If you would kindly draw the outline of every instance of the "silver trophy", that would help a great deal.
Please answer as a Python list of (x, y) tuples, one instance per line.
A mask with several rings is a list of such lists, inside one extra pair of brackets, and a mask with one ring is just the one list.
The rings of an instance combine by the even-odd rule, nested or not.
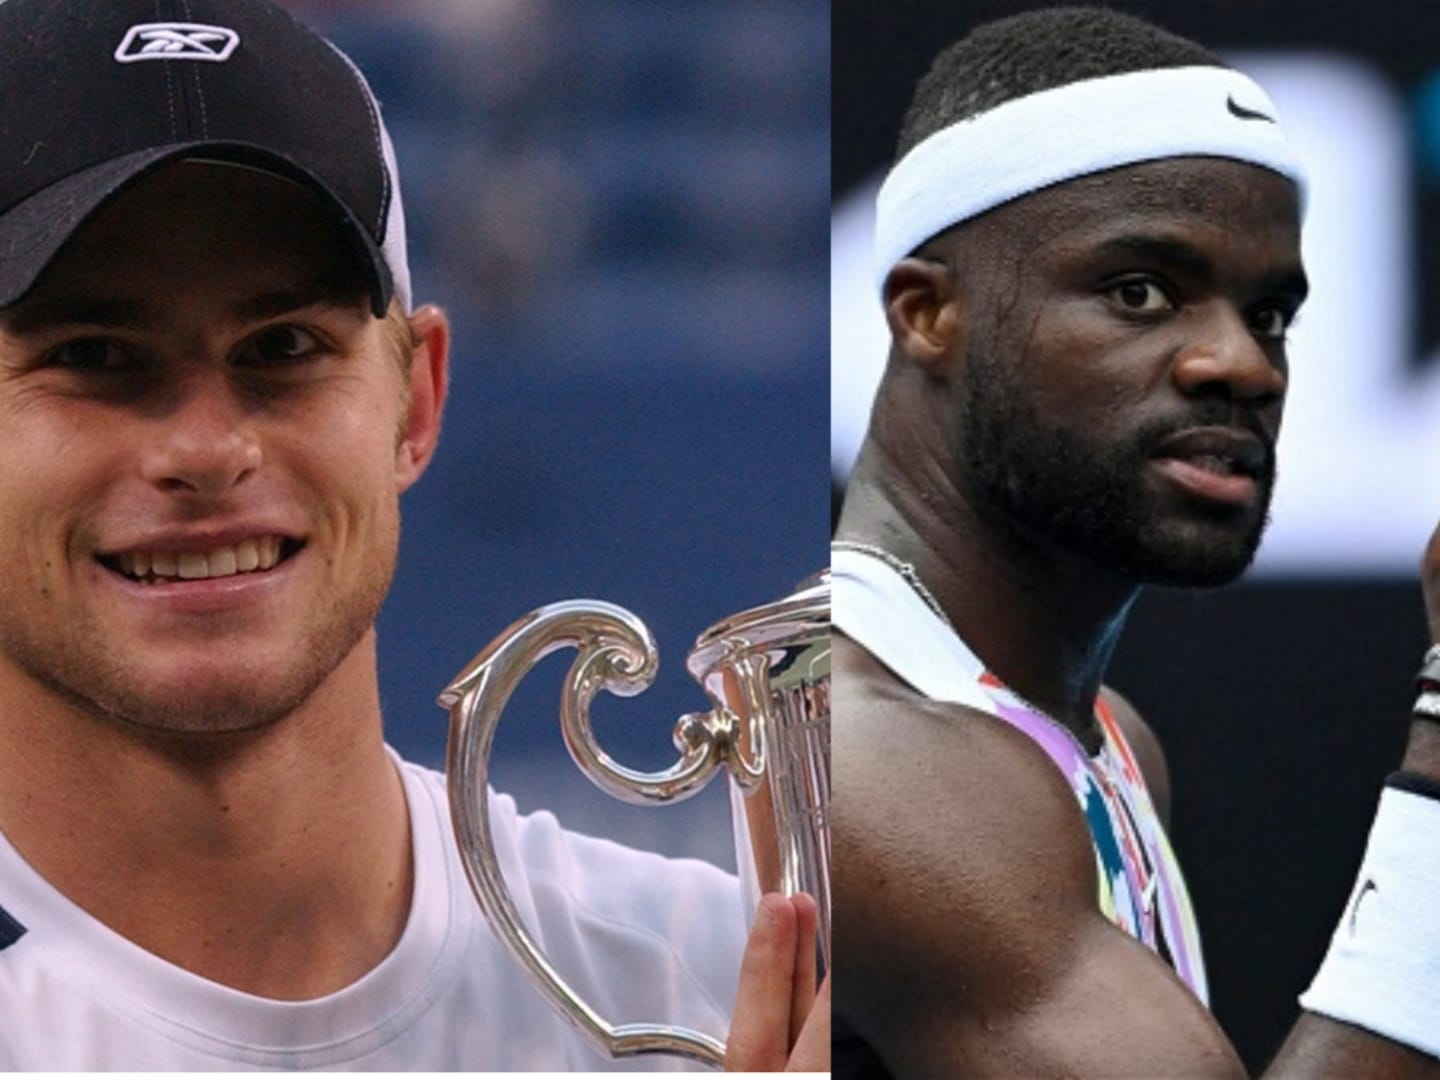
[(724, 1043), (704, 1033), (664, 1024), (612, 1025), (580, 999), (548, 962), (522, 924), (497, 864), (485, 796), (490, 753), (497, 722), (515, 687), (537, 661), (564, 646), (578, 649), (561, 693), (560, 718), (564, 740), (575, 763), (597, 786), (616, 798), (633, 803), (672, 802), (696, 794), (723, 766), (728, 772), (737, 857), (747, 911), (753, 916), (762, 892), (810, 893), (818, 903), (821, 975), (830, 965), (829, 722), (830, 578), (823, 570), (782, 600), (732, 616), (702, 633), (687, 657), (687, 667), (714, 705), (709, 711), (681, 716), (672, 736), (681, 760), (664, 772), (631, 771), (610, 758), (597, 743), (589, 719), (590, 702), (601, 689), (629, 697), (649, 687), (659, 664), (656, 649), (646, 625), (626, 609), (598, 601), (567, 601), (540, 608), (511, 625), (457, 676), (438, 700), (451, 714), (447, 769), (451, 810), (462, 861), (476, 898), (503, 941), (560, 1013), (612, 1058), (667, 1052), (716, 1066), (723, 1063)]

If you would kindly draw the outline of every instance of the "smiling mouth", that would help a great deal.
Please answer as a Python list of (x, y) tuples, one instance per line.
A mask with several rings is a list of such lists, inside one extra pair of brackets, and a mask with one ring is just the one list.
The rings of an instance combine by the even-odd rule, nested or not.
[(99, 557), (99, 561), (110, 570), (133, 581), (148, 584), (207, 580), (268, 571), (295, 554), (303, 545), (301, 541), (275, 535), (244, 539), (236, 544), (205, 551), (127, 551)]

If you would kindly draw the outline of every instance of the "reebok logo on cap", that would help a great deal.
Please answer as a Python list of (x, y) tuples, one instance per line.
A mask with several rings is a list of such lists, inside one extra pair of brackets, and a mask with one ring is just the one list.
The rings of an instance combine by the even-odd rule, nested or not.
[(338, 215), (352, 255), (360, 257), (377, 318), (398, 298), (408, 312), (410, 300), (403, 214), (392, 150), (377, 103), (359, 70), (333, 45), (270, 0), (0, 0), (0, 42), (40, 41), (42, 48), (9, 48), (0, 67), (0, 158), (17, 167), (0, 168), (0, 308), (10, 307), (26, 295), (67, 240), (107, 201), (148, 173), (181, 160), (248, 166), (312, 188)]
[(113, 58), (122, 64), (151, 60), (190, 60), (220, 62), (227, 60), (239, 44), (239, 36), (234, 30), (216, 26), (186, 23), (149, 23), (132, 26), (116, 50)]

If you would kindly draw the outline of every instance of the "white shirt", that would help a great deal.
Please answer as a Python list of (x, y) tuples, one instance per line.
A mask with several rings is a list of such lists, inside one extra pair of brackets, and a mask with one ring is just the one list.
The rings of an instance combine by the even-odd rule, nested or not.
[[(321, 999), (285, 1003), (236, 991), (192, 974), (141, 949), (92, 918), (49, 885), (0, 836), (0, 906), (12, 922), (0, 921), (0, 963), (0, 1069), (67, 1071), (300, 1069), (536, 1071), (609, 1070), (674, 1070), (687, 1064), (669, 1055), (610, 1061), (551, 1009), (490, 929), (471, 894), (456, 854), (442, 775), (404, 762), (400, 766), (410, 813), (416, 873), (410, 917), (398, 945), (379, 965), (355, 983)], [(519, 816), (511, 798), (491, 795), (491, 822), (502, 865), (518, 910), (555, 967), (609, 1023), (650, 1022), (680, 1024), (724, 1038), (746, 933), (736, 879), (698, 860), (672, 860), (564, 831), (550, 813)]]

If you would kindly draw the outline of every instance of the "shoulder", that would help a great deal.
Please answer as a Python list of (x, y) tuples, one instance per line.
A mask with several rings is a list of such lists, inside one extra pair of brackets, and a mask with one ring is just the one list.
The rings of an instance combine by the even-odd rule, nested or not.
[[(861, 649), (837, 633), (832, 767), (835, 785), (845, 796), (835, 802), (833, 830), (837, 951), (852, 975), (838, 989), (842, 1004), (869, 1018), (882, 1017), (894, 1006), (881, 997), (897, 965), (912, 970), (916, 987), (931, 987), (947, 996), (943, 1008), (973, 1014), (1000, 1011), (1038, 993), (1074, 948), (1078, 926), (1099, 923), (1094, 851), (1076, 797), (1050, 758), (1024, 735), (986, 715), (952, 704), (927, 700), (895, 679)], [(884, 1034), (861, 1030), (868, 1039)]]
[(1101, 697), (1110, 709), (1140, 768), (1153, 805), (1162, 822), (1168, 829), (1170, 814), (1170, 780), (1167, 760), (1161, 743), (1155, 733), (1129, 701), (1111, 687), (1106, 686), (1101, 689)]
[(927, 700), (897, 680), (863, 649), (836, 633), (832, 669), (834, 692), (832, 772), (838, 791), (833, 820), (835, 952), (846, 977), (836, 985), (836, 1024), (848, 1054), (871, 1050), (893, 1075), (1166, 1075), (1231, 1074), (1238, 1066), (1210, 1015), (1157, 954), (1107, 920), (1100, 911), (1095, 850), (1076, 795), (1044, 749), (1002, 721), (954, 704)]

